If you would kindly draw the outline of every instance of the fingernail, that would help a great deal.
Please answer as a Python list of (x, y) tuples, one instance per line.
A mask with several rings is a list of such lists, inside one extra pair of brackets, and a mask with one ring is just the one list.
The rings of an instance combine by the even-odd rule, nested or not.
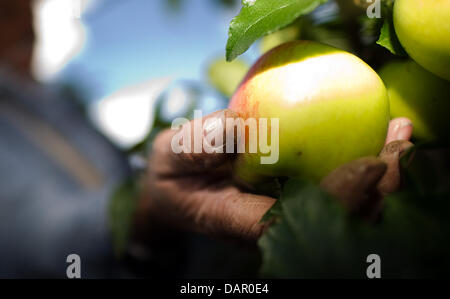
[(409, 140), (411, 136), (412, 132), (412, 128), (413, 124), (410, 121), (406, 120), (402, 120), (396, 125), (394, 129), (396, 138), (396, 140)]
[(208, 119), (207, 122), (204, 127), (204, 131), (203, 133), (204, 138), (209, 135), (214, 136), (214, 137), (211, 141), (211, 142), (210, 146), (214, 149), (220, 148), (223, 147), (224, 143), (223, 136), (224, 126), (223, 115), (219, 115), (219, 116), (212, 118)]
[(208, 119), (204, 127), (204, 136), (205, 136), (218, 129), (222, 123), (221, 119), (217, 117), (213, 117), (215, 118)]

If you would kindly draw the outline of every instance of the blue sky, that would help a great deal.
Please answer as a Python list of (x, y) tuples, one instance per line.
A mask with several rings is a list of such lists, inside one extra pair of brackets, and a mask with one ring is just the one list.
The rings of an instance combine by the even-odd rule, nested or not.
[(88, 31), (88, 40), (83, 50), (66, 68), (63, 73), (63, 77), (78, 80), (82, 79), (83, 86), (90, 88), (89, 96), (91, 100), (102, 98), (123, 87), (157, 77), (172, 76), (179, 78), (198, 80), (203, 80), (205, 64), (214, 57), (224, 56), (228, 26), (231, 18), (239, 12), (240, 6), (227, 9), (208, 0), (187, 0), (179, 11), (168, 10), (166, 0), (103, 0), (96, 8), (83, 18)]

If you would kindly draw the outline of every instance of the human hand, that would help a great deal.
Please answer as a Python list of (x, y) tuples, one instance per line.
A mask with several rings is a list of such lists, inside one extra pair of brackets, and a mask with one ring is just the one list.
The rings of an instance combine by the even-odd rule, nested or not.
[(375, 220), (381, 211), (384, 196), (396, 191), (400, 186), (401, 182), (401, 175), (400, 160), (408, 151), (413, 145), (409, 140), (411, 137), (413, 130), (412, 122), (406, 118), (397, 118), (390, 121), (386, 142), (384, 147), (378, 157), (367, 157), (356, 160), (341, 166), (334, 170), (321, 181), (321, 187), (336, 198), (350, 211), (369, 220)]
[[(233, 179), (231, 165), (237, 154), (221, 153), (184, 153), (176, 154), (172, 151), (171, 142), (177, 131), (165, 130), (159, 134), (154, 143), (149, 163), (149, 169), (145, 182), (145, 192), (138, 209), (137, 218), (137, 226), (150, 221), (221, 237), (248, 240), (255, 240), (262, 234), (266, 224), (259, 223), (262, 217), (276, 201), (274, 198), (250, 193), (238, 187)], [(412, 132), (412, 123), (405, 118), (391, 121), (385, 147), (378, 158), (367, 158), (347, 164), (334, 171), (322, 182), (322, 186), (352, 210), (356, 210), (357, 202), (363, 202), (362, 197), (366, 198), (366, 190), (372, 192), (373, 186), (378, 186), (377, 192), (384, 194), (394, 191), (400, 184), (399, 157), (412, 144), (408, 142)], [(229, 110), (222, 110), (203, 118), (203, 123), (210, 118), (220, 122), (226, 136), (226, 121), (239, 116)], [(340, 192), (344, 186), (356, 193), (356, 195)], [(193, 130), (193, 126), (183, 126), (182, 130), (189, 128)], [(217, 144), (216, 146), (225, 148), (226, 144)], [(344, 173), (347, 179), (338, 178)], [(217, 128), (213, 124), (211, 128)]]

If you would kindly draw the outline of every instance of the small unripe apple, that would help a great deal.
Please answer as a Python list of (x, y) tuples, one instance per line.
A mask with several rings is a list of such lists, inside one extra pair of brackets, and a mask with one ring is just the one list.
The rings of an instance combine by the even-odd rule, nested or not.
[(207, 71), (209, 83), (214, 87), (220, 92), (228, 98), (232, 96), (237, 87), (247, 72), (249, 67), (246, 63), (242, 61), (237, 59), (232, 62), (228, 62), (224, 59), (215, 59), (209, 66)]
[(394, 25), (396, 33), (402, 45), (413, 60), (429, 71), (440, 77), (450, 81), (450, 0), (396, 0), (394, 6)]
[(440, 78), (429, 72), (413, 61), (409, 60), (388, 63), (379, 72), (387, 88), (390, 101), (390, 109), (392, 117), (407, 117), (413, 122), (414, 128), (413, 137), (419, 141), (443, 141), (450, 136), (450, 121), (449, 117), (450, 105), (450, 82)]
[(262, 176), (280, 176), (299, 177), (318, 180), (335, 168), (345, 163), (360, 157), (377, 155), (384, 145), (389, 119), (389, 106), (387, 93), (384, 84), (375, 71), (360, 59), (352, 54), (323, 44), (307, 41), (294, 41), (282, 45), (267, 52), (253, 65), (234, 95), (230, 103), (230, 109), (236, 111), (243, 119), (279, 118), (279, 160), (274, 164), (261, 164), (260, 156), (265, 156), (259, 151), (254, 154), (247, 152), (239, 156), (236, 165), (237, 174), (246, 181), (255, 182)]
[(265, 53), (270, 50), (284, 43), (296, 40), (300, 36), (301, 30), (301, 23), (297, 21), (294, 25), (287, 27), (283, 29), (270, 34), (266, 36), (261, 39), (260, 48), (261, 53)]

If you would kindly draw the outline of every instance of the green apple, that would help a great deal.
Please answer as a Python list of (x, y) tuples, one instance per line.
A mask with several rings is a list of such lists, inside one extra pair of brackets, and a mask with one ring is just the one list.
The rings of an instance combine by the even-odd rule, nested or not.
[(301, 30), (301, 23), (297, 21), (294, 25), (287, 27), (283, 29), (270, 34), (266, 36), (261, 39), (260, 48), (261, 53), (265, 53), (270, 50), (284, 43), (295, 40), (300, 36)]
[(307, 41), (294, 41), (282, 45), (267, 52), (253, 65), (234, 95), (229, 105), (230, 109), (236, 111), (243, 119), (254, 118), (258, 120), (275, 118), (279, 120), (278, 140), (279, 144), (279, 160), (274, 164), (261, 164), (261, 150), (254, 154), (247, 152), (240, 155), (236, 163), (236, 171), (241, 178), (251, 182), (260, 180), (262, 176), (274, 177), (279, 176), (300, 177), (315, 180), (319, 180), (336, 167), (360, 157), (377, 155), (384, 145), (389, 121), (389, 104), (386, 88), (376, 72), (359, 58), (347, 52), (319, 43)]
[(394, 6), (394, 24), (395, 30), (400, 42), (407, 52), (416, 62), (429, 71), (440, 77), (450, 81), (450, 0), (396, 0)]
[(231, 97), (249, 69), (249, 65), (242, 61), (237, 59), (232, 62), (228, 62), (224, 59), (215, 59), (208, 67), (207, 74), (209, 83), (219, 91), (227, 97)]
[(390, 109), (392, 117), (407, 117), (413, 122), (414, 128), (413, 137), (420, 141), (434, 141), (446, 139), (450, 136), (450, 121), (448, 116), (450, 109), (450, 82), (442, 79), (427, 71), (412, 60), (406, 61), (398, 61), (389, 63), (382, 68), (379, 73), (387, 88), (390, 101)]

